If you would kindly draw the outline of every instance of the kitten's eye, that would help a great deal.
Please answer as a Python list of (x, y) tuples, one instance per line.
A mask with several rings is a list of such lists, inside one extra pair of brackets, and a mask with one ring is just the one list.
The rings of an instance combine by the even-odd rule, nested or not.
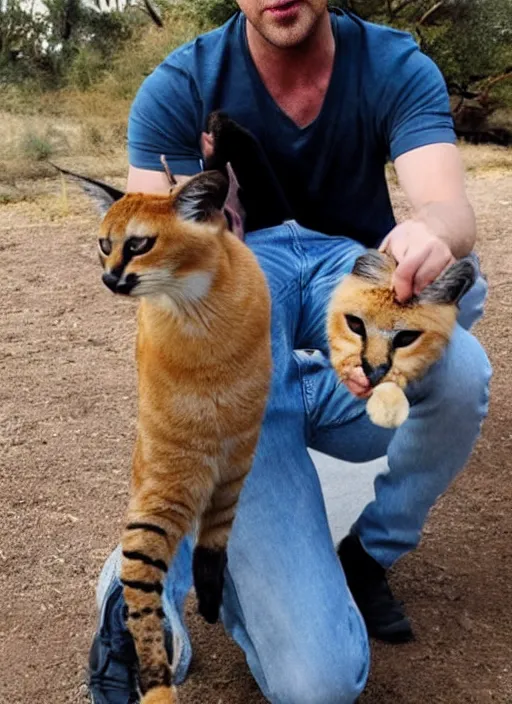
[(347, 324), (351, 331), (360, 336), (365, 338), (366, 332), (364, 322), (359, 318), (353, 315), (347, 314), (345, 317)]
[(112, 243), (110, 239), (106, 238), (101, 238), (98, 242), (99, 247), (103, 255), (108, 256), (109, 256), (112, 251)]
[(393, 347), (394, 349), (406, 347), (410, 345), (414, 342), (421, 336), (422, 332), (420, 331), (413, 331), (405, 330), (397, 333), (393, 339)]
[(127, 240), (126, 245), (130, 253), (136, 255), (141, 255), (146, 253), (150, 251), (154, 245), (156, 238), (154, 237), (146, 237), (142, 238), (132, 237)]

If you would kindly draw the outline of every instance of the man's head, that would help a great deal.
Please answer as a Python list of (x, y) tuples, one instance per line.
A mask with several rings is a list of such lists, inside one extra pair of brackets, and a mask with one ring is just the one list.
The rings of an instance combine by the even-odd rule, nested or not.
[(239, 6), (250, 24), (266, 41), (278, 48), (290, 48), (300, 45), (312, 35), (321, 20), (327, 13), (327, 0), (236, 0)]

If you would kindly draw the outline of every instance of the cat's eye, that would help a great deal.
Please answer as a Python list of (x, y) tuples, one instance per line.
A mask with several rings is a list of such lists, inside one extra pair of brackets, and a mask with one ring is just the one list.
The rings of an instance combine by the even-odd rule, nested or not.
[(106, 238), (100, 238), (98, 242), (99, 247), (102, 254), (106, 256), (110, 255), (112, 251), (112, 243), (110, 239)]
[(146, 253), (150, 251), (154, 245), (156, 238), (154, 237), (148, 237), (140, 238), (136, 237), (132, 237), (127, 240), (126, 245), (129, 252), (133, 255), (141, 255)]
[(358, 317), (353, 315), (347, 314), (345, 317), (348, 326), (350, 330), (361, 337), (365, 337), (366, 332), (364, 322)]
[(422, 333), (421, 331), (405, 330), (397, 333), (393, 339), (393, 347), (394, 349), (406, 347), (410, 345), (416, 341), (420, 337)]

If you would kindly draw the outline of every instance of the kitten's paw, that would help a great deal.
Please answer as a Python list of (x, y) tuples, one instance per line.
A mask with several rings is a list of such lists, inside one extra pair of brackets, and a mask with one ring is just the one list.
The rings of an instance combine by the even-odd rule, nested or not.
[(178, 704), (178, 700), (175, 687), (159, 686), (149, 690), (142, 698), (141, 704)]
[(198, 611), (208, 623), (213, 624), (217, 622), (221, 605), (224, 582), (224, 571), (227, 563), (226, 550), (207, 548), (199, 545), (195, 548), (193, 560), (193, 570), (194, 582), (198, 603)]
[(384, 382), (376, 387), (367, 403), (366, 410), (372, 422), (377, 425), (386, 428), (396, 428), (403, 424), (408, 417), (409, 413), (409, 403), (404, 393), (399, 386), (392, 382)]

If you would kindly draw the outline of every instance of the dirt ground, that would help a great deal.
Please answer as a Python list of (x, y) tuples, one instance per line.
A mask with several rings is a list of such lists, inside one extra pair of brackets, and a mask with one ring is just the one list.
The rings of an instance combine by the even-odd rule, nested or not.
[[(114, 299), (102, 285), (95, 247), (96, 221), (87, 203), (71, 188), (65, 198), (58, 180), (37, 184), (41, 193), (36, 199), (0, 206), (0, 251), (4, 288), (1, 308), (0, 365), (0, 592), (3, 596), (0, 623), (0, 704), (86, 704), (86, 656), (95, 624), (94, 587), (102, 563), (117, 540), (126, 499), (135, 414), (135, 377), (133, 361), (134, 305)], [(491, 286), (487, 314), (477, 331), (494, 364), (491, 413), (469, 466), (432, 513), (420, 548), (394, 568), (391, 581), (398, 595), (405, 600), (418, 640), (404, 647), (374, 644), (371, 676), (362, 704), (503, 704), (512, 702), (512, 483), (510, 479), (512, 392), (509, 366), (512, 331), (512, 174), (510, 152), (495, 150), (490, 165), (475, 148), (465, 154), (471, 168), (467, 186), (479, 220), (479, 251)], [(256, 704), (263, 701), (237, 648), (224, 636), (221, 627), (211, 629), (199, 621), (190, 605), (188, 618), (195, 650), (193, 671), (182, 691), (183, 704)], [(393, 188), (398, 213), (404, 214), (403, 197)]]

